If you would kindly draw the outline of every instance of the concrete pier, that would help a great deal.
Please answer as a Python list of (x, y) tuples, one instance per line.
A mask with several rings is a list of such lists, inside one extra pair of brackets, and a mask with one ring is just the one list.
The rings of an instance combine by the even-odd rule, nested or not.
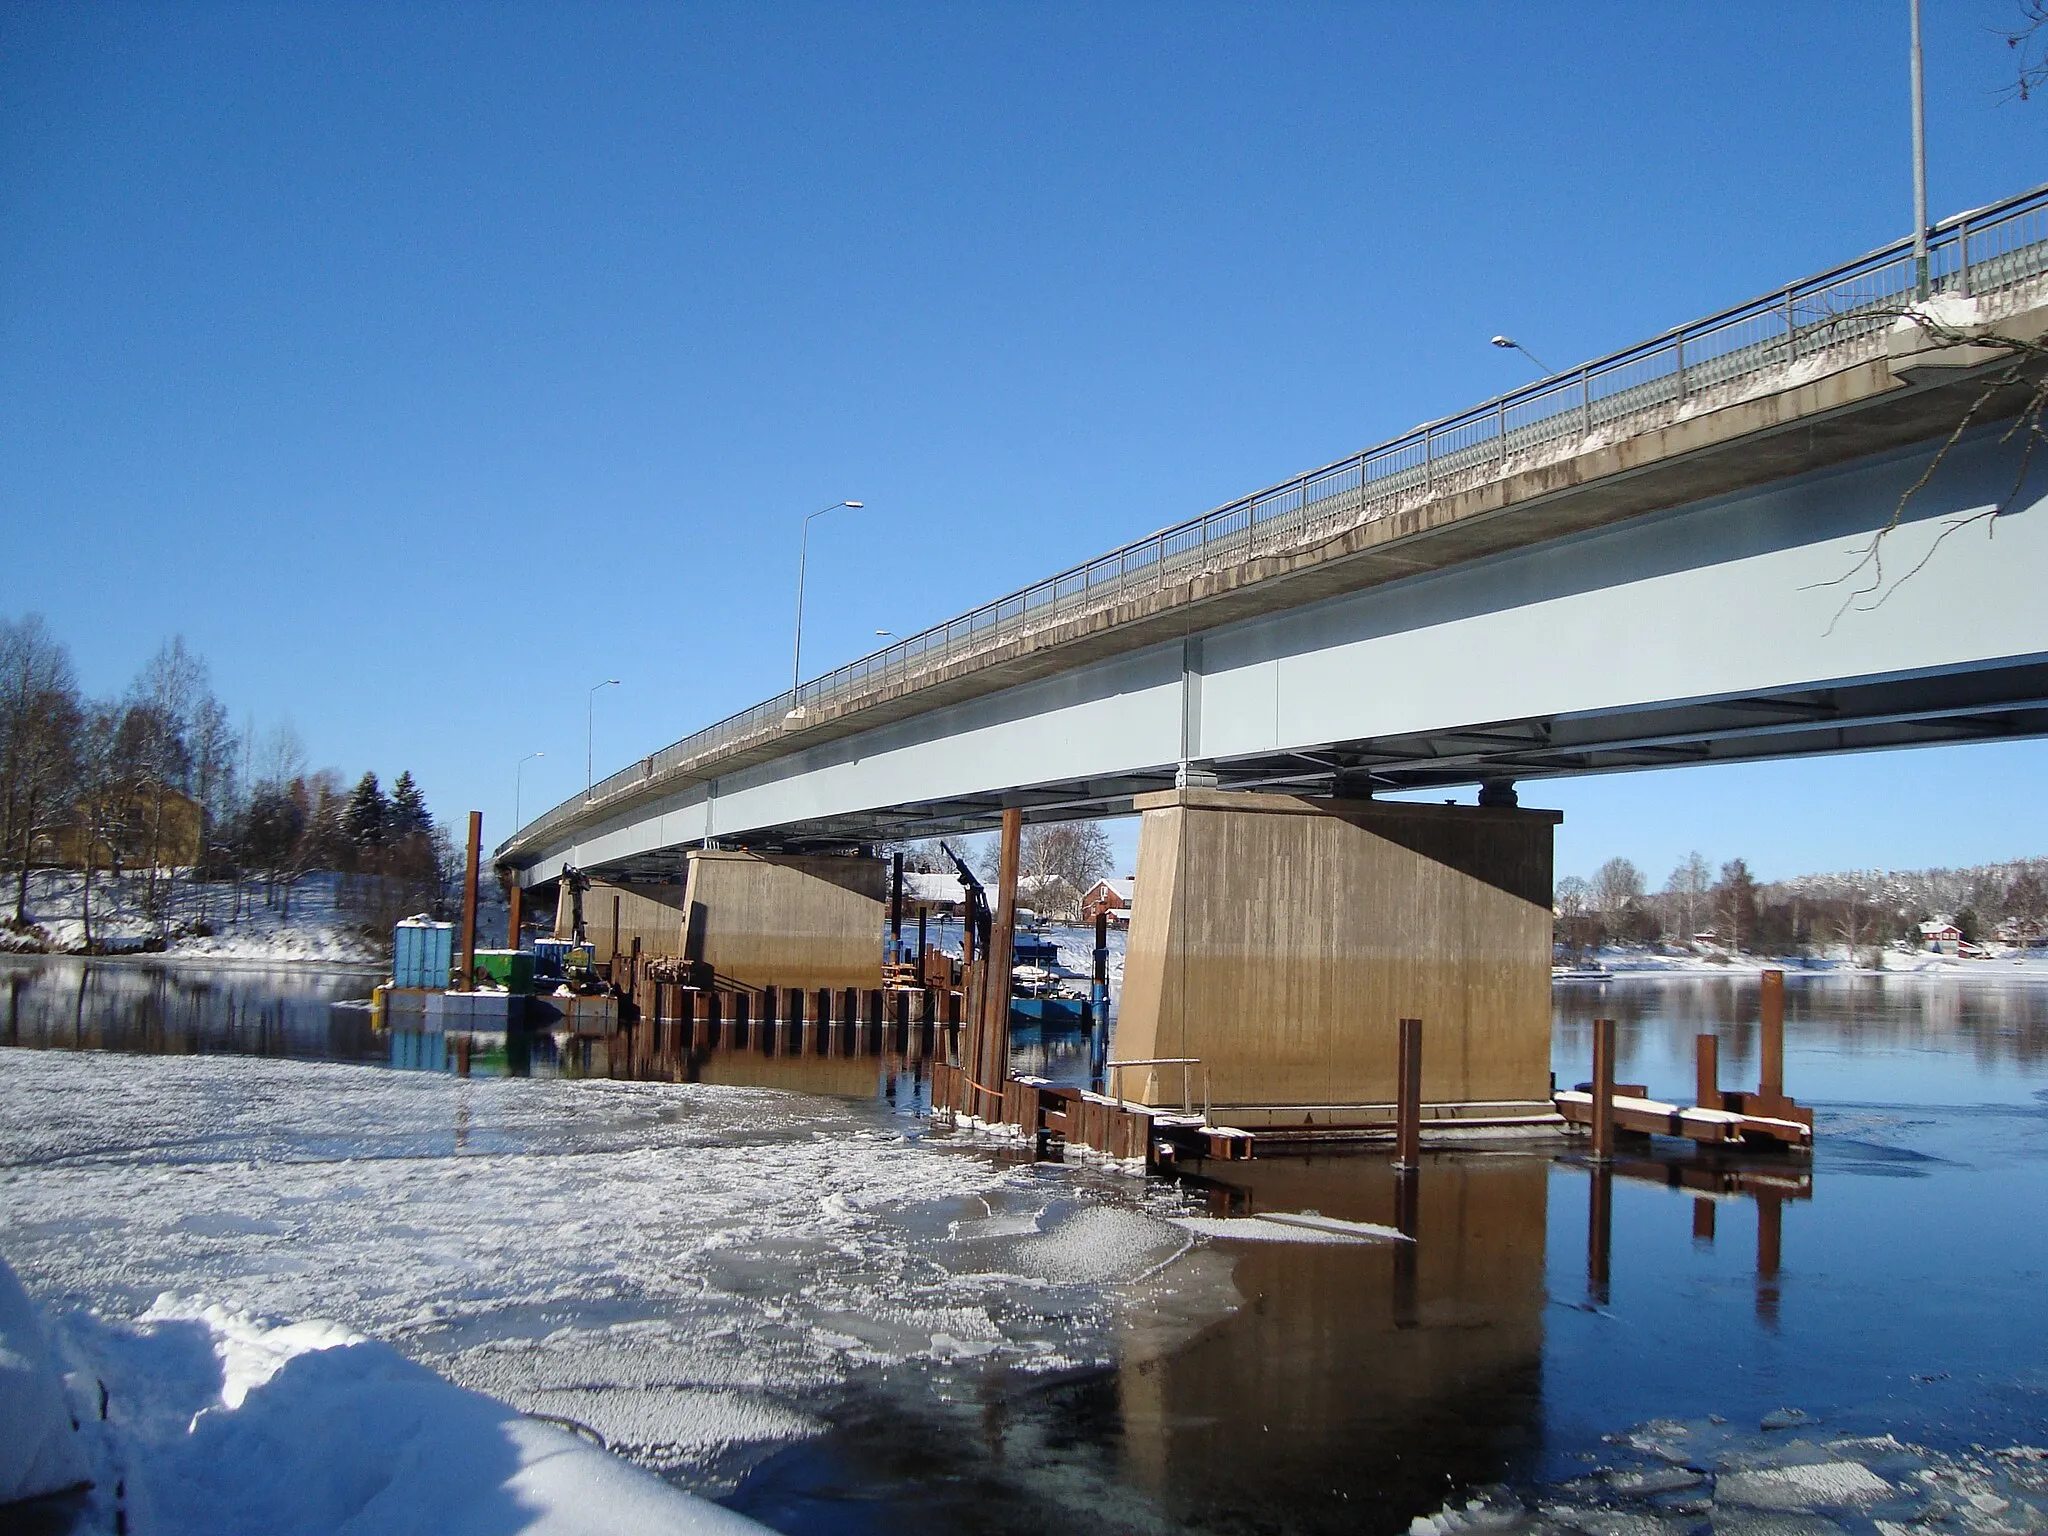
[(887, 867), (880, 859), (848, 856), (763, 854), (743, 851), (690, 850), (681, 947), (683, 958), (709, 966), (716, 985), (736, 988), (863, 989), (877, 987), (881, 977), (881, 945), (887, 894)]
[(1126, 1073), (1125, 1096), (1153, 1106), (1209, 1103), (1213, 1123), (1256, 1130), (1393, 1124), (1400, 1018), (1425, 1020), (1430, 1044), (1422, 1062), (1423, 1121), (1551, 1118), (1549, 1067), (1552, 841), (1561, 813), (1501, 807), (1440, 806), (1183, 789), (1137, 797), (1143, 818), (1117, 1050), (1124, 1060), (1196, 1058), (1194, 1068)]
[[(636, 940), (647, 954), (674, 954), (680, 946), (684, 913), (684, 887), (679, 884), (627, 883), (593, 879), (583, 898), (586, 935), (597, 966), (608, 966), (615, 954), (631, 954)], [(572, 937), (573, 903), (566, 891), (559, 896), (554, 936), (563, 940)]]

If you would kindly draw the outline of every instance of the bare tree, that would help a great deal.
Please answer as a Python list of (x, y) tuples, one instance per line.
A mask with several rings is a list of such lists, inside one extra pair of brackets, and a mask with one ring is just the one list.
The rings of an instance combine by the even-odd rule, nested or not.
[(1836, 938), (1846, 946), (1849, 962), (1853, 965), (1860, 949), (1875, 942), (1878, 930), (1879, 914), (1873, 903), (1871, 890), (1863, 881), (1854, 879), (1845, 882), (1835, 903), (1830, 925)]
[(1595, 873), (1591, 898), (1593, 907), (1610, 920), (1619, 919), (1644, 893), (1644, 880), (1636, 866), (1627, 858), (1615, 857), (1605, 861)]
[(1593, 897), (1593, 887), (1582, 876), (1567, 876), (1556, 883), (1554, 895), (1554, 911), (1565, 942), (1575, 955), (1585, 947), (1587, 916)]
[(1723, 864), (1715, 894), (1717, 914), (1730, 953), (1740, 953), (1745, 937), (1754, 937), (1757, 917), (1757, 883), (1749, 871), (1744, 860), (1737, 858)]
[(210, 698), (206, 665), (188, 649), (181, 634), (164, 643), (141, 670), (130, 692), (129, 726), (138, 773), (137, 791), (147, 799), (148, 882), (145, 908), (163, 924), (164, 898), (160, 898), (166, 802), (171, 793), (186, 793), (191, 785), (194, 766), (192, 739), (195, 716)]
[[(1916, 328), (1931, 348), (2002, 365), (1986, 376), (1949, 433), (1936, 448), (1919, 475), (1902, 490), (1886, 520), (1857, 551), (1855, 559), (1841, 575), (1815, 585), (1845, 589), (1829, 628), (1853, 611), (1867, 611), (1880, 607), (1897, 588), (1925, 568), (1951, 536), (1981, 524), (1994, 537), (1998, 518), (2016, 508), (2030, 475), (2035, 450), (2048, 436), (2048, 341), (2001, 332), (1994, 323), (1961, 320), (1949, 312), (1951, 303), (1968, 303), (1938, 295), (1929, 300), (1886, 310), (1861, 312), (1859, 319), (1890, 313), (1896, 326)], [(2003, 492), (1987, 504), (1944, 519), (1934, 537), (1903, 572), (1887, 571), (1887, 556), (1913, 502), (1930, 483), (1958, 443), (1974, 426), (2001, 419), (2017, 400), (2017, 409), (1998, 441), (2020, 446), (2013, 477)]]
[[(1046, 902), (1048, 890), (1077, 911), (1079, 897), (1110, 869), (1112, 861), (1109, 840), (1099, 823), (1090, 820), (1026, 825), (1020, 835), (1018, 872), (1020, 881), (1033, 883), (1040, 891), (1039, 902)], [(999, 847), (992, 845), (984, 854), (983, 878), (995, 879)]]
[(1698, 929), (1698, 916), (1700, 908), (1711, 888), (1712, 878), (1709, 864), (1696, 849), (1672, 873), (1667, 882), (1666, 892), (1683, 919), (1682, 939), (1689, 943)]
[(17, 875), (14, 925), (25, 926), (29, 878), (37, 839), (58, 829), (68, 820), (68, 802), (76, 777), (81, 705), (68, 650), (52, 636), (40, 615), (31, 615), (18, 622), (0, 624), (0, 855), (16, 860)]
[(126, 817), (132, 802), (132, 772), (123, 754), (123, 721), (127, 711), (111, 703), (95, 703), (87, 709), (79, 737), (79, 770), (72, 809), (81, 870), (80, 904), (83, 948), (90, 954), (94, 947), (92, 928), (92, 893), (101, 848), (114, 855), (126, 833)]
[(2021, 101), (2030, 100), (2034, 92), (2048, 81), (2048, 51), (2042, 47), (2044, 29), (2048, 29), (2048, 0), (2018, 0), (2019, 23), (2002, 34), (2007, 45), (2016, 55), (2016, 80), (2009, 93)]

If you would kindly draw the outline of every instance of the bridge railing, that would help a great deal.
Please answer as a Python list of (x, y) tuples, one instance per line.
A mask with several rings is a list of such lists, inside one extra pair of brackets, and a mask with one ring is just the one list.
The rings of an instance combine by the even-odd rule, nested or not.
[[(1073, 616), (1166, 585), (1181, 572), (1280, 550), (1340, 525), (1370, 523), (1411, 501), (1509, 471), (1516, 459), (1571, 440), (1584, 441), (1652, 409), (1707, 404), (1822, 352), (1881, 333), (1916, 296), (1917, 280), (1910, 238), (1572, 370), (1546, 378), (1150, 535), (919, 632), (698, 731), (594, 785), (589, 794), (558, 805), (515, 834), (514, 842), (540, 836), (583, 812), (739, 741), (780, 729), (794, 712), (843, 700)], [(1930, 286), (1936, 292), (1969, 295), (1992, 293), (2048, 271), (2048, 184), (2006, 201), (1942, 222), (1928, 236)]]

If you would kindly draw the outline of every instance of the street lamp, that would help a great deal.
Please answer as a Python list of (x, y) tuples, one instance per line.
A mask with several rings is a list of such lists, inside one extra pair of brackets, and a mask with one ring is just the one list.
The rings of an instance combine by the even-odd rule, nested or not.
[(1913, 250), (1916, 298), (1924, 300), (1930, 292), (1927, 238), (1927, 203), (1923, 73), (1920, 0), (1910, 0), (1910, 55), (1911, 115), (1914, 192), (1914, 237)]
[(1518, 341), (1504, 335), (1496, 335), (1491, 338), (1491, 344), (1498, 348), (1519, 351), (1535, 365), (1543, 376), (1548, 377), (1553, 373), (1544, 363)]
[(801, 642), (809, 523), (817, 517), (841, 508), (862, 509), (865, 503), (854, 500), (845, 500), (807, 515), (803, 522), (800, 543), (799, 577), (796, 612), (792, 691), (792, 707), (785, 717), (786, 722), (800, 720), (804, 714), (798, 695), (801, 678)]
[(596, 693), (606, 687), (619, 685), (619, 679), (607, 679), (591, 687), (587, 701), (586, 760), (586, 806), (589, 802), (594, 784), (594, 762), (593, 749), (594, 727), (594, 701)]
[(545, 756), (544, 751), (536, 751), (519, 760), (515, 770), (515, 814), (514, 829), (515, 833), (524, 825), (520, 809), (524, 762)]

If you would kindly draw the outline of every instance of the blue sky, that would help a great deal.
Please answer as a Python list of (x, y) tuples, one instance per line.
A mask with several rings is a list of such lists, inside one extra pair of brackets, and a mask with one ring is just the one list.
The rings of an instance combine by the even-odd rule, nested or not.
[[(445, 819), (479, 805), (492, 842), (508, 831), (520, 756), (527, 814), (582, 787), (587, 685), (617, 676), (596, 707), (597, 774), (786, 686), (797, 533), (803, 513), (846, 496), (868, 504), (814, 525), (806, 670), (821, 669), (1077, 559), (1521, 382), (1521, 360), (1485, 343), (1506, 330), (1561, 368), (1899, 236), (1910, 224), (1904, 0), (1787, 5), (79, 6), (19, 3), (0, 14), (0, 614), (42, 611), (72, 646), (89, 689), (117, 691), (163, 636), (182, 631), (239, 717), (294, 721), (317, 764), (414, 772)], [(1691, 847), (1774, 875), (1850, 865), (1920, 866), (2046, 852), (2039, 743), (1609, 778), (1532, 788), (1525, 801), (1563, 806), (1562, 873), (1626, 853), (1658, 878)], [(1937, 216), (2014, 193), (2048, 174), (2048, 103), (2001, 102), (2015, 0), (1927, 0), (1930, 177)]]

